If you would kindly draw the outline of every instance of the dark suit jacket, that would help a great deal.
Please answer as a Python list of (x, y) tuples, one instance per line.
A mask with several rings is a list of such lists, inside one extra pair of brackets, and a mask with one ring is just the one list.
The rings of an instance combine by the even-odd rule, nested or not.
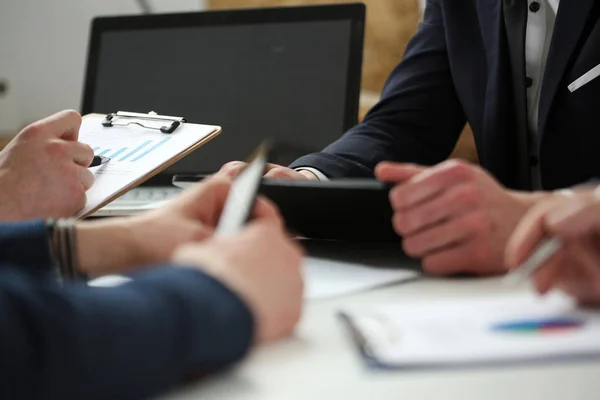
[[(525, 33), (524, 25), (517, 29), (506, 29), (503, 0), (428, 0), (423, 23), (408, 46), (403, 60), (388, 78), (381, 100), (363, 121), (321, 152), (303, 157), (294, 162), (291, 167), (310, 166), (318, 168), (331, 178), (350, 177), (372, 177), (374, 168), (382, 159), (431, 165), (445, 160), (451, 152), (466, 122), (472, 126), (480, 163), (509, 188), (530, 189), (529, 163), (536, 161), (530, 159), (526, 115), (524, 43)], [(560, 5), (541, 95), (539, 126), (539, 150), (542, 181), (545, 190), (568, 187), (600, 175), (600, 77), (573, 93), (566, 89), (568, 85), (600, 63), (600, 0), (563, 0)], [(522, 0), (504, 0), (509, 8)]]
[(138, 277), (131, 283), (115, 288), (96, 288), (72, 284), (61, 287), (50, 277), (51, 265), (48, 241), (43, 223), (39, 221), (0, 225), (0, 399), (139, 399), (153, 397), (194, 374), (215, 370), (239, 360), (248, 350), (253, 337), (253, 320), (247, 307), (238, 297), (217, 281), (194, 269), (170, 267), (152, 270)]

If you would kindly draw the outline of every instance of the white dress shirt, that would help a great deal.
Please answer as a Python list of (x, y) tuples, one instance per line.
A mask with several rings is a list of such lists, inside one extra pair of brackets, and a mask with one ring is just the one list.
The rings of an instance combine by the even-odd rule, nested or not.
[[(559, 6), (560, 0), (519, 0), (528, 2), (528, 9), (525, 50), (527, 85), (528, 120), (529, 130), (535, 139), (531, 151), (531, 157), (538, 157), (537, 151), (538, 119), (540, 96), (542, 83), (556, 18)], [(539, 165), (532, 165), (531, 171), (534, 190), (541, 190), (541, 181)], [(327, 176), (317, 169), (310, 167), (300, 167), (296, 170), (307, 170), (316, 175), (319, 180), (328, 180)]]

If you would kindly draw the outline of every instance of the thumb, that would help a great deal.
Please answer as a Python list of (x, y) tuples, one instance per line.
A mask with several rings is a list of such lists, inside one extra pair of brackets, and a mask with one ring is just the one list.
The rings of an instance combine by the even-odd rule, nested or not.
[(414, 164), (387, 162), (381, 162), (376, 166), (375, 175), (380, 181), (395, 182), (403, 182), (426, 170), (426, 167)]

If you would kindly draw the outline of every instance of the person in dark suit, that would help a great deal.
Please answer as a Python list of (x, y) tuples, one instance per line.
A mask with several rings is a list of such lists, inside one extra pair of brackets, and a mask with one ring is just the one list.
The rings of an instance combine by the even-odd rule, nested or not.
[[(345, 177), (374, 177), (399, 184), (390, 195), (395, 214), (392, 223), (403, 239), (403, 247), (409, 255), (422, 258), (424, 268), (431, 273), (445, 274), (463, 272), (483, 274), (504, 272), (503, 251), (509, 235), (525, 212), (544, 198), (568, 195), (570, 187), (600, 175), (600, 162), (596, 152), (600, 145), (600, 135), (596, 135), (600, 94), (600, 0), (427, 0), (424, 17), (402, 60), (389, 77), (379, 102), (362, 122), (320, 152), (302, 157), (287, 168), (273, 164), (267, 176), (303, 179), (333, 179)], [(446, 161), (467, 121), (471, 125), (481, 167), (458, 161)], [(235, 175), (241, 163), (233, 162), (224, 166), (223, 173)]]
[[(259, 199), (251, 222), (242, 232), (228, 236), (211, 236), (231, 185), (229, 180), (215, 177), (204, 182), (162, 208), (143, 215), (121, 219), (74, 223), (70, 220), (35, 220), (0, 224), (0, 397), (4, 399), (144, 399), (154, 397), (193, 377), (222, 370), (241, 359), (254, 344), (277, 339), (290, 334), (299, 318), (302, 304), (301, 251), (285, 234), (277, 210), (263, 199)], [(91, 287), (76, 278), (82, 273), (92, 277), (115, 273), (131, 275), (135, 279), (118, 287)]]

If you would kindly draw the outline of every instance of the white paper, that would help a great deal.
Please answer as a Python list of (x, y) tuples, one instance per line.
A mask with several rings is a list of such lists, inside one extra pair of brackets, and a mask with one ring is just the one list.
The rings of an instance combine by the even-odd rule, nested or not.
[[(390, 367), (453, 365), (518, 360), (538, 360), (557, 357), (600, 354), (600, 313), (582, 312), (571, 299), (559, 292), (545, 297), (539, 297), (533, 294), (487, 299), (476, 299), (405, 306), (397, 305), (379, 305), (368, 311), (346, 312), (364, 340), (365, 349), (381, 364)], [(498, 329), (501, 324), (532, 321), (551, 321), (559, 318), (569, 318), (582, 322), (581, 326), (558, 331), (535, 329), (510, 330)]]
[(102, 155), (112, 158), (109, 162), (101, 166), (90, 169), (96, 178), (92, 187), (87, 192), (87, 200), (86, 205), (75, 217), (81, 217), (100, 205), (107, 199), (132, 184), (205, 138), (219, 128), (214, 126), (190, 124), (185, 123), (180, 126), (171, 134), (164, 134), (159, 131), (145, 128), (135, 125), (131, 125), (124, 127), (116, 126), (105, 128), (100, 124), (105, 117), (98, 116), (84, 118), (80, 131), (79, 141), (90, 145), (94, 150), (95, 155)]
[[(375, 268), (364, 265), (311, 257), (306, 257), (302, 265), (305, 284), (304, 299), (311, 300), (335, 297), (361, 292), (388, 284), (397, 283), (418, 277), (419, 273), (411, 270), (380, 268)], [(91, 281), (90, 286), (116, 286), (131, 280), (127, 278), (118, 276), (108, 276)]]
[(347, 295), (364, 291), (385, 285), (413, 279), (419, 276), (418, 271), (394, 268), (377, 268), (362, 264), (338, 261), (322, 258), (308, 257), (304, 259), (303, 268), (305, 283), (305, 299), (319, 299)]

